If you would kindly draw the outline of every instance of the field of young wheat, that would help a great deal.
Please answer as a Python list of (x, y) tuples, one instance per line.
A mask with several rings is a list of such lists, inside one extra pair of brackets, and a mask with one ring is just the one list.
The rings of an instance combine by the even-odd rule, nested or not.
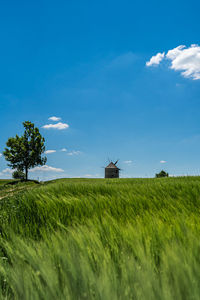
[(104, 300), (119, 299), (149, 299), (200, 299), (200, 177), (186, 177), (184, 178), (138, 179), (63, 179), (39, 185), (31, 183), (20, 183), (16, 185), (5, 185), (5, 181), (0, 183), (0, 299), (53, 299), (100, 299)]

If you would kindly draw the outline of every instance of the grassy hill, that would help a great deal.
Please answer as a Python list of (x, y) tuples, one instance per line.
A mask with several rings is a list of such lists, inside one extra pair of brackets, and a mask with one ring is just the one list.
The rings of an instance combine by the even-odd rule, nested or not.
[(186, 177), (184, 178), (138, 179), (61, 179), (39, 185), (32, 182), (27, 183), (7, 184), (0, 182), (0, 295), (2, 299), (128, 299), (200, 299), (200, 287), (199, 283), (200, 273), (200, 223), (199, 219), (200, 211), (200, 177)]

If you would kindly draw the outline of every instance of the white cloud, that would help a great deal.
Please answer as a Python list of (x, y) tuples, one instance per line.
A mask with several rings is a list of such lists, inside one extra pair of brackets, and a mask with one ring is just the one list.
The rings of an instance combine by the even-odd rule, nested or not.
[(67, 155), (72, 156), (73, 155), (77, 155), (81, 154), (81, 151), (72, 151), (68, 153), (67, 154)]
[[(176, 71), (181, 71), (181, 75), (186, 78), (191, 78), (194, 80), (199, 80), (200, 78), (200, 46), (196, 44), (192, 44), (188, 49), (185, 45), (181, 45), (175, 48), (168, 51), (167, 54), (162, 57), (161, 58), (161, 53), (159, 53), (151, 58), (149, 62), (146, 63), (147, 66), (156, 65), (158, 65), (164, 57), (171, 62), (171, 64), (170, 68)], [(163, 52), (162, 55), (164, 54)], [(158, 59), (155, 58), (157, 57)], [(158, 58), (160, 57), (161, 59)]]
[(97, 178), (101, 175), (97, 174), (86, 174), (82, 176), (78, 176), (81, 178), (81, 177), (86, 178)]
[(132, 160), (127, 160), (123, 162), (126, 164), (131, 164), (132, 162)]
[(166, 163), (166, 161), (162, 160), (159, 162), (162, 164)]
[(11, 174), (16, 170), (8, 168), (7, 168), (3, 170), (2, 169), (1, 174)]
[(15, 171), (12, 169), (7, 168), (3, 170), (2, 173), (3, 173), (6, 174), (4, 173), (11, 174)]
[(2, 157), (2, 154), (0, 152), (0, 157)]
[(161, 53), (157, 53), (154, 57), (153, 55), (150, 60), (147, 62), (146, 61), (146, 66), (148, 66), (148, 67), (153, 65), (154, 66), (159, 65), (159, 63), (163, 60), (165, 56), (165, 52)]
[(181, 73), (184, 77), (189, 78), (193, 78), (191, 79), (196, 80), (200, 79), (200, 46), (196, 45), (191, 45), (190, 47), (186, 48), (185, 46), (181, 45), (171, 50), (170, 49), (165, 57), (172, 61), (171, 68), (172, 69), (176, 71), (182, 71)]
[(51, 154), (56, 152), (56, 150), (47, 150), (46, 149), (45, 154)]
[(42, 128), (47, 129), (54, 129), (63, 130), (69, 128), (69, 125), (65, 123), (59, 122), (55, 124), (47, 124), (43, 126), (42, 127)]
[(48, 119), (54, 121), (58, 121), (62, 119), (59, 117), (51, 116), (53, 117), (49, 117)]
[(60, 168), (57, 168), (46, 165), (42, 166), (39, 166), (29, 170), (31, 171), (29, 172), (37, 172), (35, 171), (39, 172), (37, 171), (48, 172), (64, 172), (64, 170)]
[(59, 151), (63, 152), (67, 152), (67, 149), (65, 148), (63, 148)]

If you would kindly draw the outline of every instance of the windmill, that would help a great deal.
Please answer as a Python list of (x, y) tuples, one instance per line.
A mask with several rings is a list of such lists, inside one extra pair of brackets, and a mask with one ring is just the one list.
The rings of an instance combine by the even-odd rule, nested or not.
[(117, 167), (117, 162), (118, 164), (119, 158), (114, 164), (113, 162), (109, 160), (110, 161), (108, 165), (105, 168), (105, 178), (119, 178), (119, 174), (120, 168)]

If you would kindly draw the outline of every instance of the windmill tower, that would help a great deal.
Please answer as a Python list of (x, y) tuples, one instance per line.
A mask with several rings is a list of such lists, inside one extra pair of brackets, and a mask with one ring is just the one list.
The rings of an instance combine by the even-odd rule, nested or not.
[(119, 178), (119, 173), (120, 169), (115, 165), (118, 163), (118, 159), (115, 163), (111, 162), (106, 166), (108, 167), (105, 167), (105, 178)]

